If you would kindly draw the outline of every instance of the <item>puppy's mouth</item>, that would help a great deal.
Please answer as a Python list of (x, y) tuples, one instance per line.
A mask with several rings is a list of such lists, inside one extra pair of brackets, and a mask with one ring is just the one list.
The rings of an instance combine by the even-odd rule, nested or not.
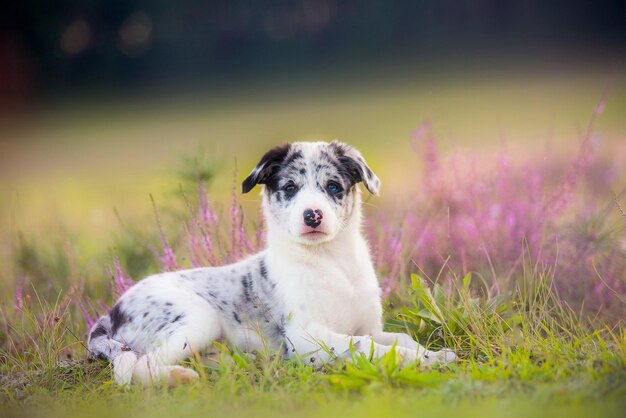
[(310, 240), (316, 240), (324, 237), (328, 235), (326, 231), (317, 229), (309, 228), (307, 228), (301, 232), (300, 235), (303, 238)]

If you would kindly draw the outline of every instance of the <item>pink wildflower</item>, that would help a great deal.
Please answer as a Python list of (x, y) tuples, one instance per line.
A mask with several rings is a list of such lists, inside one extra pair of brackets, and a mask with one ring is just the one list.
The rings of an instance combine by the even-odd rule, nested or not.
[(114, 256), (113, 261), (114, 268), (113, 275), (113, 281), (112, 285), (114, 297), (117, 299), (131, 287), (135, 284), (133, 280), (127, 277), (123, 272), (118, 258)]

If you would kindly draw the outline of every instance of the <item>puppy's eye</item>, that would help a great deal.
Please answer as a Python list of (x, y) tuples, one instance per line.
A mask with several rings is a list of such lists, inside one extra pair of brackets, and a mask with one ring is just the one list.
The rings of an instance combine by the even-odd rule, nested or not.
[(291, 183), (287, 183), (282, 189), (285, 193), (290, 194), (294, 194), (297, 190), (298, 189), (296, 185), (294, 183), (290, 182)]
[(343, 191), (343, 188), (338, 184), (334, 182), (329, 182), (327, 186), (327, 189), (329, 193), (333, 194), (337, 194)]

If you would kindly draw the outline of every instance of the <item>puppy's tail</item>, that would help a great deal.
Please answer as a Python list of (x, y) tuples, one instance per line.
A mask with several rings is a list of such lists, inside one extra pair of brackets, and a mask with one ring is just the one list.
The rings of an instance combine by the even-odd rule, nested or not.
[(113, 365), (114, 381), (119, 385), (129, 384), (131, 382), (132, 372), (137, 361), (137, 355), (125, 344), (114, 339), (112, 334), (111, 321), (109, 315), (104, 315), (98, 319), (90, 331), (88, 339), (88, 349), (92, 357), (109, 360)]

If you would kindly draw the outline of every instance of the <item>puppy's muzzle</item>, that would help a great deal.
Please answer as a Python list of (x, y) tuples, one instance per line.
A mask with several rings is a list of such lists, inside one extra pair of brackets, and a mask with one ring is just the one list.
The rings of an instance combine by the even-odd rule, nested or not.
[(321, 224), (323, 217), (322, 211), (319, 209), (306, 209), (303, 213), (304, 223), (308, 226), (313, 228), (317, 228)]

